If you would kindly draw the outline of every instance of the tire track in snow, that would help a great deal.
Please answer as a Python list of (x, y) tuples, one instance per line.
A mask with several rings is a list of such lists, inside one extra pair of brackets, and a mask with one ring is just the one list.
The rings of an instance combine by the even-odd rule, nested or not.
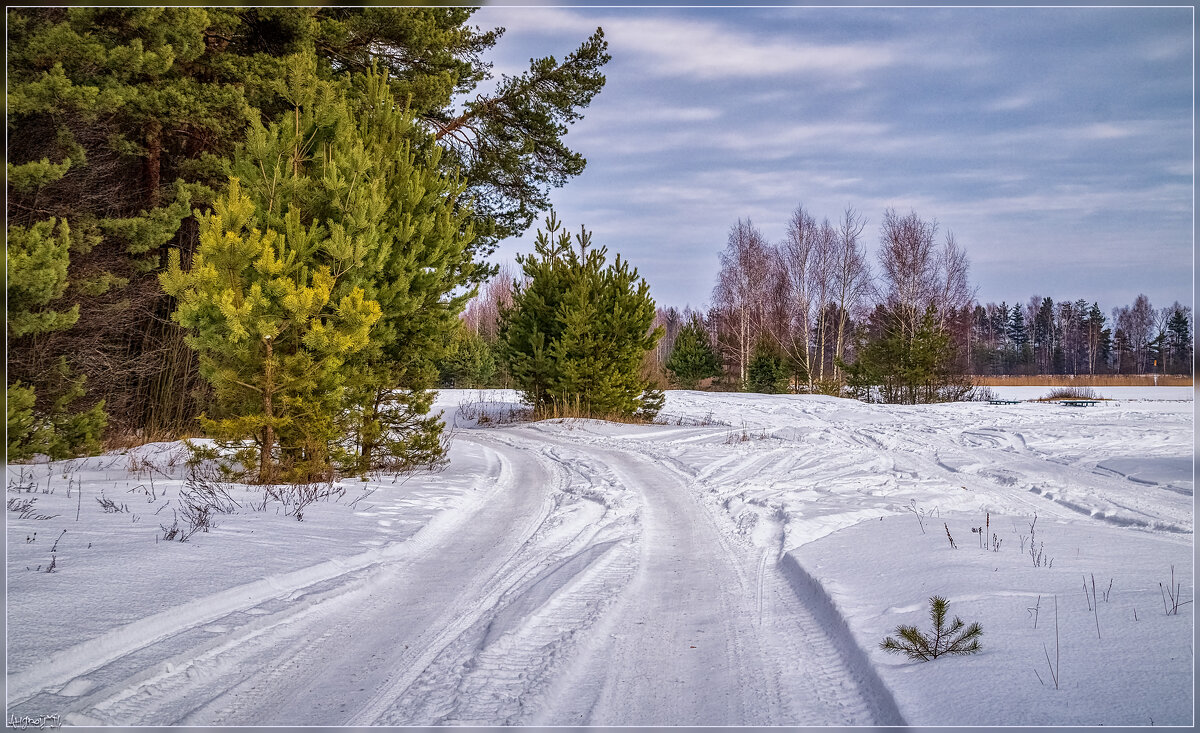
[(52, 654), (49, 659), (7, 677), (7, 701), (9, 706), (23, 702), (41, 692), (50, 692), (62, 687), (70, 680), (98, 669), (169, 638), (271, 600), (285, 597), (306, 588), (336, 580), (370, 567), (399, 560), (428, 548), (456, 530), (465, 515), (482, 507), (486, 495), (493, 494), (502, 483), (498, 477), (489, 491), (475, 495), (463, 512), (451, 510), (438, 515), (407, 541), (369, 550), (347, 558), (337, 558), (315, 565), (228, 589), (181, 605), (111, 630), (96, 638)]
[[(644, 503), (641, 560), (637, 575), (612, 610), (591, 635), (585, 651), (561, 677), (552, 697), (559, 703), (535, 719), (538, 724), (648, 725), (875, 724), (900, 720), (876, 700), (890, 697), (860, 690), (867, 681), (842, 665), (839, 653), (814, 616), (800, 603), (776, 563), (754, 549), (737, 547), (693, 495), (690, 478), (641, 454), (629, 442), (595, 439), (575, 442), (562, 435), (547, 439), (563, 447), (564, 457), (575, 451), (579, 459), (600, 457), (620, 484), (640, 494)], [(743, 467), (758, 465), (760, 456)]]
[(630, 526), (620, 512), (609, 518), (609, 507), (595, 499), (595, 491), (577, 464), (560, 461), (544, 445), (515, 438), (515, 430), (494, 432), (489, 438), (517, 448), (555, 478), (554, 497), (593, 508), (572, 519), (558, 511), (540, 525), (510, 558), (498, 565), (485, 590), (472, 600), (474, 615), (444, 629), (418, 660), (376, 693), (351, 720), (351, 724), (520, 723), (538, 709), (538, 700), (562, 657), (570, 655), (575, 634), (593, 623), (607, 605), (605, 599), (615, 594), (631, 576)]
[[(275, 683), (286, 689), (296, 680), (279, 679), (292, 651), (302, 656), (310, 646), (332, 652), (324, 643), (330, 630), (352, 635), (344, 620), (362, 617), (362, 599), (379, 598), (374, 586), (403, 579), (398, 571), (415, 565), (435, 563), (444, 545), (456, 542), (480, 511), (513, 505), (512, 491), (518, 480), (511, 464), (494, 447), (479, 445), (494, 469), (477, 481), (478, 494), (469, 494), (463, 506), (437, 514), (426, 527), (404, 542), (225, 591), (126, 626), (60, 653), (25, 677), (9, 676), (10, 694), (45, 689), (52, 691), (68, 679), (95, 672), (91, 677), (103, 679), (108, 668), (118, 670), (116, 679), (103, 680), (101, 687), (64, 708), (82, 724), (94, 719), (125, 724), (147, 721), (175, 723), (206, 700), (218, 701), (232, 687), (250, 693)], [(214, 639), (195, 644), (201, 626), (218, 619), (227, 620), (243, 611), (253, 611), (265, 604), (283, 609), (261, 614)], [(248, 717), (236, 717), (238, 706), (211, 706), (213, 710), (231, 714), (237, 722), (262, 718), (274, 701), (270, 698), (256, 700), (245, 694)], [(134, 674), (121, 673), (126, 656), (137, 661)], [(539, 494), (531, 488), (525, 507), (541, 503)], [(187, 643), (181, 652), (176, 637)], [(511, 533), (510, 524), (496, 532)], [(514, 515), (520, 515), (524, 508), (513, 508)]]
[(493, 609), (496, 581), (552, 515), (551, 484), (536, 466), (515, 459), (507, 447), (471, 434), (459, 438), (497, 451), (505, 475), (511, 477), (480, 512), (463, 522), (459, 532), (412, 562), (395, 568), (375, 583), (368, 597), (355, 605), (349, 617), (329, 619), (337, 624), (332, 637), (301, 647), (288, 661), (295, 669), (318, 670), (300, 685), (294, 676), (271, 669), (223, 695), (220, 704), (198, 710), (187, 722), (202, 723), (243, 720), (263, 715), (264, 700), (269, 707), (266, 718), (276, 723), (342, 725), (372, 723), (378, 710), (389, 703), (396, 687), (407, 687), (407, 679), (423, 670), (445, 644)]

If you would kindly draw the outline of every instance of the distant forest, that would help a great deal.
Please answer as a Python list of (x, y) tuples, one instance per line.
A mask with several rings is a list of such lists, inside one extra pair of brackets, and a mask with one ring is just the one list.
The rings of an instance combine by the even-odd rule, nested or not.
[[(783, 241), (772, 245), (748, 219), (731, 227), (727, 248), (720, 254), (722, 266), (706, 310), (658, 306), (654, 323), (664, 333), (642, 367), (646, 375), (672, 387), (711, 384), (714, 388), (765, 391), (797, 390), (841, 394), (852, 379), (847, 371), (871, 345), (885, 344), (889, 334), (906, 332), (917, 334), (920, 317), (930, 315), (928, 336), (939, 332), (945, 341), (927, 364), (928, 370), (945, 372), (942, 378), (1005, 375), (1192, 374), (1192, 308), (1177, 302), (1157, 309), (1144, 294), (1106, 313), (1094, 299), (1061, 300), (1035, 295), (1024, 302), (980, 303), (974, 297), (966, 254), (949, 231), (939, 238), (938, 222), (888, 209), (881, 219), (878, 262), (870, 262), (865, 252), (866, 219), (849, 207), (836, 223), (817, 219), (802, 206), (793, 213)], [(474, 343), (445, 364), (444, 385), (506, 384), (502, 363), (487, 356), (515, 278), (505, 269), (465, 309), (463, 338)], [(921, 371), (910, 337), (908, 348), (894, 342), (881, 357), (897, 368)], [(751, 371), (755, 361), (774, 361), (776, 389), (757, 381)], [(711, 350), (716, 366), (680, 373), (679, 365), (701, 363), (704, 356), (695, 354), (697, 333), (704, 335), (698, 348)], [(682, 333), (687, 346), (676, 349)], [(480, 360), (485, 363), (484, 375), (477, 371)]]
[[(1155, 309), (1145, 295), (1139, 295), (1132, 305), (1116, 307), (1107, 316), (1096, 302), (1083, 299), (1055, 302), (1052, 298), (1034, 295), (1023, 304), (976, 303), (973, 307), (959, 312), (952, 320), (954, 342), (960, 347), (963, 369), (971, 375), (1036, 375), (1157, 374), (1187, 375), (1192, 373), (1192, 308), (1178, 303)], [(693, 317), (710, 318), (689, 308), (668, 307), (657, 310), (656, 322), (666, 330), (655, 352), (659, 363), (663, 365), (683, 324)], [(827, 355), (834, 354), (835, 329), (825, 326), (813, 338), (825, 342)], [(848, 318), (847, 332), (856, 333), (870, 326), (870, 315)], [(824, 324), (836, 324), (839, 310), (835, 303), (827, 304)], [(849, 340), (846, 357), (853, 361), (853, 339)], [(832, 357), (825, 357), (826, 371), (833, 371)]]

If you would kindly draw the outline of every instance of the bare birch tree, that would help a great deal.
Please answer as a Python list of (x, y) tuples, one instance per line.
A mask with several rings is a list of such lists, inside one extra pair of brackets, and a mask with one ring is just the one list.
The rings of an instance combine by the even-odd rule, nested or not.
[(939, 291), (935, 306), (938, 312), (939, 323), (945, 327), (950, 320), (972, 305), (975, 299), (975, 290), (969, 285), (969, 263), (965, 250), (959, 247), (952, 231), (947, 231), (944, 244), (937, 256), (937, 263)]
[[(1139, 294), (1131, 306), (1115, 307), (1112, 312), (1113, 323), (1119, 334), (1124, 336), (1124, 342), (1128, 347), (1128, 355), (1131, 361), (1130, 366), (1133, 373), (1146, 373), (1148, 349), (1149, 343), (1153, 335), (1155, 312), (1147, 296)], [(1118, 372), (1121, 373), (1122, 355), (1119, 348), (1116, 355)]]
[(880, 261), (884, 292), (884, 303), (899, 316), (906, 331), (914, 331), (926, 309), (933, 306), (939, 327), (948, 327), (952, 319), (957, 317), (973, 303), (975, 294), (968, 281), (969, 263), (964, 250), (960, 248), (952, 232), (947, 232), (943, 246), (936, 243), (937, 221), (923, 221), (914, 211), (902, 217), (891, 208), (885, 212), (881, 232)]
[(490, 343), (495, 343), (498, 337), (498, 328), (500, 309), (511, 305), (515, 275), (511, 267), (507, 263), (501, 265), (496, 275), (483, 285), (480, 291), (467, 305), (463, 313), (462, 318), (467, 327)]
[(859, 239), (868, 221), (848, 205), (840, 221), (834, 256), (835, 291), (837, 302), (837, 318), (834, 360), (834, 379), (840, 379), (839, 365), (845, 357), (845, 347), (848, 336), (847, 329), (851, 314), (858, 312), (871, 289), (871, 275), (865, 252), (860, 246)]
[(812, 215), (801, 204), (793, 213), (778, 252), (779, 269), (784, 290), (781, 294), (787, 313), (787, 327), (780, 344), (788, 358), (799, 367), (811, 390), (815, 381), (823, 378), (825, 335), (828, 329), (826, 306), (834, 289), (836, 262), (837, 233), (826, 219), (818, 226)]
[(937, 255), (935, 241), (937, 222), (925, 222), (914, 211), (902, 216), (890, 208), (885, 211), (881, 228), (879, 256), (883, 291), (883, 303), (894, 315), (898, 326), (906, 338), (914, 336), (926, 308), (934, 303), (939, 292)]
[(740, 220), (730, 231), (727, 246), (720, 256), (721, 268), (713, 295), (713, 314), (717, 319), (718, 342), (726, 359), (733, 367), (729, 373), (738, 373), (741, 384), (745, 382), (749, 363), (755, 343), (766, 331), (768, 311), (767, 296), (773, 276), (772, 249), (750, 220)]

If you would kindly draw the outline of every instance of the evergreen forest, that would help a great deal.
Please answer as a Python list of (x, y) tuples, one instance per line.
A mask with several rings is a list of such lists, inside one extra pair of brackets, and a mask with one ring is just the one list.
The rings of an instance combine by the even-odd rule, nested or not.
[(475, 91), (493, 76), (486, 55), (504, 33), (470, 25), (473, 8), (59, 8), (8, 9), (7, 438), (10, 460), (41, 453), (56, 457), (96, 451), (110, 435), (156, 438), (202, 433), (239, 449), (241, 462), (260, 481), (317, 479), (331, 475), (436, 463), (444, 453), (440, 422), (428, 412), (441, 369), (456, 362), (478, 371), (458, 318), (468, 298), (494, 272), (486, 259), (501, 239), (524, 232), (549, 205), (548, 193), (582, 171), (587, 161), (562, 138), (603, 86), (607, 44), (599, 28), (564, 58), (532, 58), (527, 70)]

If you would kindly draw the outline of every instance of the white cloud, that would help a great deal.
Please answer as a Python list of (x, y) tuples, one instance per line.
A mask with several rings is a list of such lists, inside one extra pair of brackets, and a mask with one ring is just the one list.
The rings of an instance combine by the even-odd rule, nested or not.
[(1001, 98), (993, 102), (987, 106), (987, 110), (1000, 112), (1005, 111), (1012, 111), (1029, 108), (1035, 101), (1035, 96), (1027, 94), (1018, 94)]
[(640, 106), (634, 108), (602, 104), (597, 108), (587, 111), (584, 118), (590, 127), (598, 129), (616, 123), (627, 126), (632, 117), (639, 123), (651, 122), (656, 123), (669, 122), (680, 123), (703, 122), (718, 119), (725, 114), (724, 110), (711, 106), (672, 106), (668, 105), (648, 107)]
[(583, 36), (602, 26), (612, 54), (634, 53), (643, 59), (640, 63), (647, 75), (696, 78), (705, 80), (761, 77), (791, 74), (820, 74), (843, 78), (895, 64), (903, 57), (895, 45), (878, 43), (814, 43), (780, 34), (757, 34), (729, 27), (719, 22), (674, 16), (627, 11), (617, 16), (558, 8), (488, 8), (475, 15), (476, 22), (507, 24), (510, 34), (563, 35)]
[(895, 52), (888, 45), (855, 43), (837, 44), (817, 44), (732, 30), (715, 23), (703, 21), (655, 18), (644, 19), (626, 18), (607, 22), (605, 28), (613, 48), (633, 51), (649, 58), (647, 72), (658, 75), (695, 77), (702, 79), (735, 78), (808, 73), (849, 76), (891, 65), (897, 61)]
[[(685, 123), (701, 123), (721, 118), (721, 111), (704, 108), (668, 108), (636, 113), (638, 126), (647, 121), (655, 124), (651, 134), (629, 134), (630, 126), (615, 128), (608, 122), (629, 113), (622, 109), (607, 110), (591, 119), (585, 118), (573, 133), (580, 145), (604, 149), (625, 155), (665, 154), (671, 151), (702, 150), (707, 154), (724, 152), (737, 155), (741, 161), (771, 161), (809, 153), (816, 147), (825, 152), (837, 150), (853, 153), (876, 153), (909, 145), (912, 141), (893, 136), (891, 126), (882, 123), (836, 120), (817, 122), (761, 121), (757, 120), (729, 121), (727, 115), (718, 126)], [(659, 122), (682, 123), (676, 127), (660, 127)]]
[(1127, 124), (1123, 125), (1112, 123), (1096, 123), (1079, 128), (1078, 132), (1081, 137), (1092, 140), (1105, 140), (1126, 138), (1138, 134), (1134, 125)]

